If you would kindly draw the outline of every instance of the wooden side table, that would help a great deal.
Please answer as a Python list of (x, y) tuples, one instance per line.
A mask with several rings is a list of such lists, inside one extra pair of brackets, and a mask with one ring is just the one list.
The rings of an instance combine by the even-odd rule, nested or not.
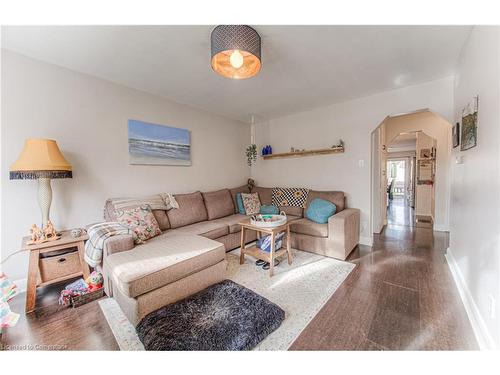
[(32, 239), (28, 236), (23, 238), (22, 243), (22, 249), (30, 251), (27, 285), (26, 307), (25, 308), (26, 313), (32, 312), (35, 308), (37, 287), (44, 286), (52, 284), (80, 276), (87, 278), (90, 272), (88, 264), (84, 261), (84, 243), (88, 238), (87, 233), (75, 238), (71, 236), (70, 231), (61, 231), (61, 238), (58, 240), (45, 242), (40, 244), (26, 245), (26, 242)]
[[(292, 256), (290, 244), (290, 226), (288, 222), (278, 227), (268, 228), (259, 227), (251, 224), (249, 219), (238, 224), (241, 226), (241, 241), (240, 260), (240, 264), (244, 263), (245, 254), (264, 261), (270, 263), (269, 274), (271, 278), (274, 273), (274, 259), (281, 257), (286, 253), (288, 258), (288, 264), (292, 264)], [(262, 250), (256, 246), (246, 247), (245, 240), (245, 230), (252, 230), (258, 233), (263, 233), (271, 235), (271, 250), (269, 253)], [(275, 248), (275, 236), (282, 232), (286, 232), (286, 246), (276, 251)]]

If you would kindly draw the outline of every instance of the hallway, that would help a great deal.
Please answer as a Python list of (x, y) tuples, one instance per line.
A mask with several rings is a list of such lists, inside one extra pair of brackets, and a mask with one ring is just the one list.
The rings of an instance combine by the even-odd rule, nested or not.
[(389, 200), (389, 204), (387, 208), (387, 223), (393, 225), (408, 226), (412, 227), (415, 226), (415, 218), (414, 209), (406, 203), (404, 198), (396, 198)]

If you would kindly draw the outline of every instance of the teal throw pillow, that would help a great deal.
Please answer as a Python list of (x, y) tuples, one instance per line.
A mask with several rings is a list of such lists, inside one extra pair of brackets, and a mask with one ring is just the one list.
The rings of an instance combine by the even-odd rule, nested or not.
[(238, 211), (241, 214), (246, 215), (246, 211), (245, 210), (242, 198), (241, 193), (237, 193), (236, 195), (236, 199)]
[(315, 198), (309, 205), (306, 210), (305, 215), (308, 219), (314, 222), (322, 224), (326, 224), (331, 216), (335, 214), (336, 210), (336, 205), (326, 200)]
[(273, 205), (261, 205), (260, 212), (262, 214), (266, 214), (275, 215), (279, 214), (279, 208)]

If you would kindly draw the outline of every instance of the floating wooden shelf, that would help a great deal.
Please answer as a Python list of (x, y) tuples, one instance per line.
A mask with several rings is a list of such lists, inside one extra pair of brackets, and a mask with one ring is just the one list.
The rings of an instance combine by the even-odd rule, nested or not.
[(319, 155), (333, 154), (340, 153), (344, 153), (344, 147), (336, 147), (332, 148), (328, 148), (311, 150), (300, 151), (294, 152), (280, 153), (268, 155), (264, 155), (263, 158), (264, 160), (273, 159), (286, 158), (301, 157)]

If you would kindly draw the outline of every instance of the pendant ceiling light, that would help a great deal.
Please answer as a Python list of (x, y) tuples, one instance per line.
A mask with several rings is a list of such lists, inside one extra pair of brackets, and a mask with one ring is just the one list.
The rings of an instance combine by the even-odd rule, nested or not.
[(219, 25), (212, 30), (211, 39), (211, 65), (213, 70), (224, 77), (235, 79), (243, 79), (253, 77), (260, 71), (261, 65), (261, 39), (258, 33), (252, 27), (245, 25)]

